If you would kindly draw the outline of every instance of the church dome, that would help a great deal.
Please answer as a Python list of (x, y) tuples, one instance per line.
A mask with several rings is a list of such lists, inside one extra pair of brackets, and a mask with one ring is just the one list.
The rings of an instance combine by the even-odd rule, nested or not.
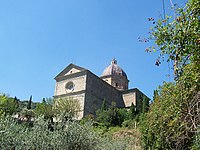
[(116, 59), (113, 59), (110, 65), (104, 69), (106, 70), (103, 71), (102, 78), (104, 76), (108, 76), (113, 75), (122, 76), (126, 78), (127, 80), (127, 75), (126, 74), (121, 67), (117, 65), (117, 63)]

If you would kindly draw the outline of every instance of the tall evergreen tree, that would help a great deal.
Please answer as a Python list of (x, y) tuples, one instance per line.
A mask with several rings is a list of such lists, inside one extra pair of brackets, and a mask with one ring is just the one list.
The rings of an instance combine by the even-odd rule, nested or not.
[(134, 119), (137, 113), (135, 105), (134, 105), (132, 101), (129, 112), (129, 117), (130, 119)]
[(46, 103), (46, 99), (44, 97), (42, 100), (42, 103)]
[(102, 104), (101, 107), (101, 111), (103, 111), (107, 110), (106, 100), (104, 99)]
[(158, 90), (154, 90), (153, 98), (153, 102), (155, 100), (158, 95)]
[(142, 113), (144, 113), (148, 111), (149, 107), (149, 99), (144, 95), (143, 94), (142, 103)]
[(31, 94), (29, 101), (28, 102), (27, 109), (31, 109), (32, 97), (32, 96)]

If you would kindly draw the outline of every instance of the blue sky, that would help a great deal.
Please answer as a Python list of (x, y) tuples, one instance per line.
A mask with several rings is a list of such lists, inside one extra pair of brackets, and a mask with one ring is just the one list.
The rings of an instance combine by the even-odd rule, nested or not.
[[(147, 37), (151, 24), (147, 19), (150, 17), (158, 18), (163, 13), (161, 0), (136, 1), (134, 0), (1, 0), (0, 3), (0, 93), (5, 93), (11, 96), (16, 96), (22, 100), (28, 99), (33, 94), (33, 101), (41, 101), (43, 97), (52, 97), (54, 93), (55, 82), (54, 77), (71, 62), (88, 69), (98, 76), (100, 76), (105, 68), (110, 64), (111, 60), (115, 57), (120, 65), (127, 74), (130, 81), (129, 87), (133, 88), (137, 87), (148, 96), (152, 98), (154, 90), (165, 81), (170, 81), (166, 76), (169, 71), (166, 63), (157, 68), (154, 64), (156, 59), (157, 53), (145, 53), (145, 48), (154, 43), (142, 43), (138, 41), (138, 37)], [(165, 0), (166, 12), (170, 14), (170, 0)], [(171, 2), (180, 4), (181, 0), (174, 0)]]

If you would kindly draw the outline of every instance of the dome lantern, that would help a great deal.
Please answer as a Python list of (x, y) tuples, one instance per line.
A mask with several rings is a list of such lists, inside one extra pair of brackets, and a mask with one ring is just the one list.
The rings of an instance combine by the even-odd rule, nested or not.
[(111, 62), (111, 64), (117, 64), (117, 60), (114, 58)]

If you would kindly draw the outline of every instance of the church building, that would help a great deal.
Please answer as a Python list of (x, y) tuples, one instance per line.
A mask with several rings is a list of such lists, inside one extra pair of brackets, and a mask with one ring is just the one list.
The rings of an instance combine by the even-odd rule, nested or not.
[(81, 111), (79, 114), (79, 119), (80, 119), (90, 114), (95, 115), (96, 110), (100, 109), (104, 100), (106, 101), (107, 106), (111, 105), (112, 101), (116, 103), (116, 107), (129, 109), (132, 103), (136, 106), (139, 111), (141, 110), (143, 97), (147, 98), (139, 89), (135, 88), (129, 89), (128, 85), (129, 81), (127, 76), (123, 69), (118, 65), (116, 60), (114, 58), (108, 68), (107, 66), (100, 77), (99, 77), (90, 71), (74, 64), (70, 64), (62, 71), (55, 77), (56, 82), (54, 98), (72, 97), (73, 99), (77, 99), (79, 102), (81, 107)]

